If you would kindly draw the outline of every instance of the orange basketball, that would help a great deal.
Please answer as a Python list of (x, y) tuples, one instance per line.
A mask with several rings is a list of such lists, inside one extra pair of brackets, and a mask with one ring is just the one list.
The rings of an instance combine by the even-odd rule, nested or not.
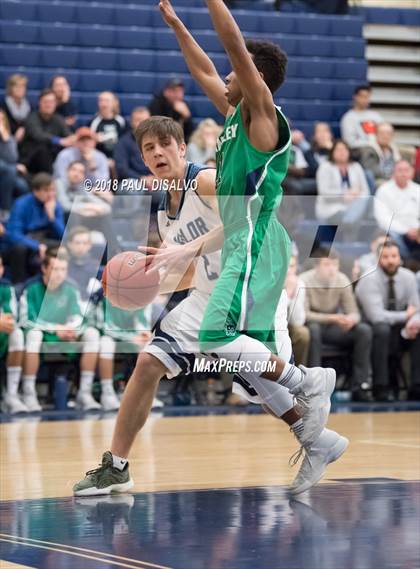
[(151, 256), (147, 257), (143, 253), (128, 251), (119, 254), (110, 259), (105, 268), (102, 277), (102, 284), (105, 296), (113, 306), (126, 310), (133, 310), (141, 308), (151, 303), (158, 293), (159, 289), (159, 275), (158, 271), (150, 270)]

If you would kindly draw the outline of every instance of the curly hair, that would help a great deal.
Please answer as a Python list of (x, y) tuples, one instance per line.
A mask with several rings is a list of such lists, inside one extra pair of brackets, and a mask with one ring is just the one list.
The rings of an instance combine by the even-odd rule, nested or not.
[(263, 74), (264, 80), (272, 93), (276, 92), (284, 81), (287, 67), (287, 54), (275, 44), (269, 41), (263, 40), (246, 40), (246, 46), (248, 51), (253, 56), (253, 60), (258, 70)]

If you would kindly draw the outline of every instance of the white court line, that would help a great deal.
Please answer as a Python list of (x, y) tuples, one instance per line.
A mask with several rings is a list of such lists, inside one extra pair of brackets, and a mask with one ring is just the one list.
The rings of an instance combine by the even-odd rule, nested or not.
[(420, 449), (420, 444), (411, 444), (403, 442), (395, 442), (379, 441), (374, 439), (370, 439), (368, 440), (360, 440), (354, 441), (352, 442), (357, 442), (365, 444), (379, 445), (386, 446), (392, 446), (408, 448)]

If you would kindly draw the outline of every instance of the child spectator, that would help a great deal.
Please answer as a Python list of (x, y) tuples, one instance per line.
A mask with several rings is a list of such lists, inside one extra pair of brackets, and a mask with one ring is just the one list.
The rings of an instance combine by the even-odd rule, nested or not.
[(6, 114), (10, 125), (10, 129), (15, 138), (18, 143), (23, 139), (25, 132), (25, 123), (31, 111), (31, 107), (29, 102), (26, 97), (26, 93), (28, 80), (26, 76), (19, 74), (13, 74), (6, 80), (6, 96), (1, 106)]
[(77, 117), (77, 110), (75, 105), (71, 98), (71, 91), (70, 86), (65, 76), (61, 75), (56, 75), (51, 79), (50, 86), (51, 90), (55, 93), (57, 100), (57, 107), (56, 112), (64, 118), (66, 124), (73, 130)]
[(0, 359), (6, 359), (6, 366), (7, 380), (6, 391), (4, 395), (2, 409), (12, 414), (29, 411), (26, 406), (19, 397), (18, 390), (21, 377), (24, 346), (24, 338), (22, 330), (16, 325), (17, 311), (17, 306), (15, 292), (9, 282), (3, 279), (4, 269), (2, 258), (0, 256)]
[(79, 292), (76, 287), (66, 280), (68, 272), (68, 257), (65, 250), (49, 249), (43, 259), (40, 276), (28, 281), (20, 300), (20, 325), (24, 329), (26, 338), (26, 352), (24, 358), (24, 401), (29, 411), (40, 411), (41, 407), (36, 394), (35, 383), (40, 363), (40, 355), (43, 344), (47, 351), (47, 343), (60, 343), (60, 351), (73, 354), (77, 349), (73, 342), (81, 342), (80, 385), (76, 399), (77, 406), (83, 410), (97, 409), (101, 407), (92, 396), (92, 389), (99, 348), (99, 333), (95, 328), (86, 326), (82, 315)]

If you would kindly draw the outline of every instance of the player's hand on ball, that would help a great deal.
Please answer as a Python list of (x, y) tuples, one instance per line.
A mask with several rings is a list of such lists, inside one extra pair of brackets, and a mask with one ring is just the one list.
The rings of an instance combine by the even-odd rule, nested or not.
[(179, 19), (169, 0), (160, 0), (159, 4), (159, 8), (162, 14), (164, 20), (168, 25), (168, 26), (172, 27)]
[(164, 245), (159, 248), (143, 246), (139, 246), (138, 249), (149, 256), (154, 256), (149, 266), (151, 271), (160, 270), (161, 282), (164, 281), (167, 276), (176, 274), (183, 276), (196, 256), (197, 250), (190, 245), (176, 245), (166, 246)]

